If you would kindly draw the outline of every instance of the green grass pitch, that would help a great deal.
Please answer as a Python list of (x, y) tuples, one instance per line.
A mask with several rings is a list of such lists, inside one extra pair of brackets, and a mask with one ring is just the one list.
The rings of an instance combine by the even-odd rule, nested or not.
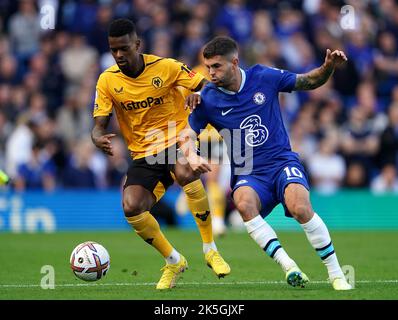
[[(231, 232), (216, 241), (223, 256), (230, 264), (232, 271), (230, 276), (219, 280), (205, 264), (199, 234), (195, 231), (184, 231), (170, 228), (163, 231), (172, 243), (188, 260), (189, 268), (183, 275), (175, 289), (160, 292), (154, 289), (161, 274), (160, 269), (165, 262), (160, 255), (133, 232), (62, 232), (51, 234), (0, 234), (0, 299), (89, 299), (186, 300), (247, 300), (304, 299), (308, 300), (329, 299), (340, 300), (377, 299), (398, 299), (398, 251), (396, 247), (398, 239), (397, 232), (373, 232), (369, 231), (345, 232), (331, 232), (332, 238), (341, 265), (351, 265), (355, 272), (355, 290), (348, 292), (335, 292), (327, 281), (327, 271), (309, 244), (303, 232), (279, 232), (279, 240), (289, 254), (309, 277), (311, 281), (306, 288), (294, 288), (287, 285), (281, 270), (254, 242), (247, 233)], [(94, 283), (87, 283), (76, 278), (70, 269), (69, 262), (70, 253), (76, 245), (87, 240), (99, 242), (107, 248), (111, 257), (111, 268), (106, 277)], [(40, 285), (42, 277), (41, 268), (45, 265), (52, 265), (55, 271), (55, 289), (42, 289)]]

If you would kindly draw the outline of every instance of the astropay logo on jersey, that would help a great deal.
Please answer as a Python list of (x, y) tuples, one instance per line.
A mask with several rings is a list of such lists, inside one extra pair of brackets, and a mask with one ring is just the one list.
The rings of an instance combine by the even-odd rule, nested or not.
[(130, 101), (120, 102), (122, 108), (126, 111), (136, 109), (145, 108), (149, 108), (155, 105), (159, 105), (164, 103), (164, 101), (163, 97), (153, 98), (155, 97), (147, 97), (147, 99), (140, 101)]

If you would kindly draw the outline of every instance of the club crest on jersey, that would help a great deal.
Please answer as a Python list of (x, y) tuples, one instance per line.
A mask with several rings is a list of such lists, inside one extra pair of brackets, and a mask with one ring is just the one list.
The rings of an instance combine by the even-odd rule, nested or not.
[(261, 92), (256, 92), (258, 93), (255, 93), (253, 97), (253, 101), (258, 105), (260, 105), (264, 104), (266, 99), (265, 95)]
[(156, 88), (161, 88), (163, 84), (163, 80), (159, 77), (154, 77), (152, 80), (152, 85)]

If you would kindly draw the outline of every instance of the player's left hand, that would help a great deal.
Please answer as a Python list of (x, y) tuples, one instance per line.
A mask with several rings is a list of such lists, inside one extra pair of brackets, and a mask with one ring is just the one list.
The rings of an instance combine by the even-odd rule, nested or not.
[(188, 162), (193, 171), (197, 174), (200, 174), (212, 171), (210, 166), (206, 159), (194, 153), (191, 153), (186, 159)]
[(191, 113), (193, 112), (197, 105), (201, 103), (201, 98), (200, 94), (196, 93), (192, 93), (194, 94), (191, 94), (186, 98), (184, 107), (185, 111), (188, 107), (189, 108)]
[(344, 52), (340, 50), (334, 50), (333, 52), (329, 49), (327, 49), (325, 60), (325, 64), (334, 68), (334, 67), (338, 67), (344, 63), (348, 60)]

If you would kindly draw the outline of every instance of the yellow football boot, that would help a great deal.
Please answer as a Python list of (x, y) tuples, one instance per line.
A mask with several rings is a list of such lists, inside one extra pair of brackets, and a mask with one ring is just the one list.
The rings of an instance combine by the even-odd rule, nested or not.
[(219, 252), (212, 249), (210, 249), (205, 255), (205, 259), (207, 263), (207, 264), (216, 274), (219, 278), (222, 278), (229, 274), (231, 271), (230, 267), (224, 260), (221, 256)]
[(336, 278), (331, 281), (333, 286), (334, 290), (340, 291), (351, 290), (353, 289), (351, 285), (348, 283), (344, 277), (339, 277), (337, 278)]
[(158, 283), (157, 284), (156, 289), (161, 290), (170, 289), (176, 286), (177, 278), (178, 280), (179, 275), (187, 269), (188, 269), (188, 265), (187, 261), (184, 256), (180, 255), (180, 260), (178, 263), (174, 264), (167, 264), (160, 270), (164, 272), (163, 273)]

